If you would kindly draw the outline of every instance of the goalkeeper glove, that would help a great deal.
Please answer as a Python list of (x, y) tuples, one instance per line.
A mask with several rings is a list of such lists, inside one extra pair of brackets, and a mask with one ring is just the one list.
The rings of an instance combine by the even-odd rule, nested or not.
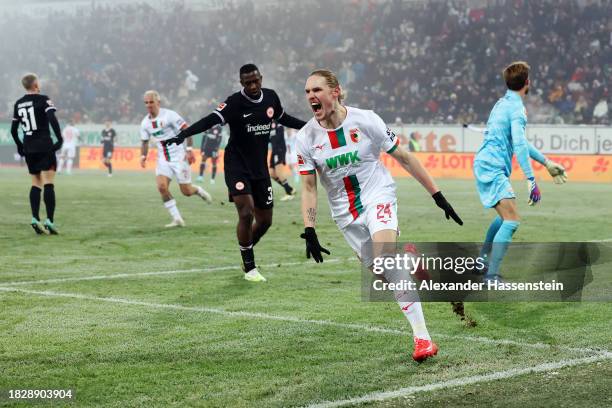
[(306, 255), (309, 260), (311, 257), (318, 263), (322, 263), (323, 261), (322, 253), (327, 253), (325, 254), (330, 255), (329, 251), (321, 246), (319, 242), (314, 227), (306, 227), (304, 233), (299, 236), (306, 240)]
[(440, 191), (439, 191), (432, 195), (432, 197), (435, 201), (436, 205), (440, 208), (445, 212), (446, 219), (452, 218), (458, 225), (463, 225), (463, 221), (461, 219), (457, 214), (451, 205), (447, 201)]
[(528, 190), (529, 192), (529, 196), (528, 205), (532, 206), (539, 202), (541, 199), (541, 194), (534, 177), (530, 177), (527, 181)]
[(163, 146), (167, 146), (173, 144), (179, 145), (183, 143), (183, 142), (188, 136), (182, 131), (174, 137), (163, 141), (161, 141), (161, 142)]
[(547, 159), (544, 165), (552, 177), (555, 184), (563, 184), (567, 181), (567, 177), (565, 169), (561, 164), (552, 161)]

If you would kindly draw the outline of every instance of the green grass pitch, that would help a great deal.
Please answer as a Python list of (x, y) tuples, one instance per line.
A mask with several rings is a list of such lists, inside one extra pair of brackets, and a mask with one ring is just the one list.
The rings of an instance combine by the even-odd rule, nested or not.
[[(214, 195), (214, 204), (206, 205), (198, 198), (181, 197), (175, 183), (171, 187), (188, 227), (165, 230), (169, 217), (156, 190), (153, 173), (120, 173), (109, 179), (102, 171), (56, 177), (58, 236), (36, 236), (29, 226), (29, 177), (24, 169), (0, 169), (0, 392), (0, 406), (28, 406), (32, 403), (6, 400), (7, 389), (73, 389), (76, 399), (68, 406), (141, 407), (270, 407), (305, 406), (337, 400), (350, 407), (368, 394), (363, 406), (447, 407), (612, 406), (609, 382), (612, 372), (611, 358), (556, 368), (546, 365), (584, 358), (611, 348), (611, 303), (530, 303), (466, 304), (467, 313), (479, 323), (475, 328), (465, 327), (452, 313), (448, 303), (431, 303), (423, 305), (429, 329), (441, 352), (421, 365), (412, 362), (410, 328), (395, 304), (361, 302), (359, 265), (331, 219), (321, 190), (317, 231), (334, 261), (318, 265), (305, 259), (299, 201), (275, 202), (274, 225), (256, 248), (256, 259), (268, 283), (256, 284), (243, 281), (235, 235), (236, 217), (221, 176), (215, 185), (203, 185)], [(515, 241), (571, 241), (612, 239), (611, 185), (574, 183), (563, 185), (541, 183), (543, 202), (529, 209), (522, 182), (515, 185), (522, 219)], [(480, 241), (493, 214), (481, 208), (472, 181), (440, 180), (440, 186), (465, 223), (462, 228), (447, 220), (431, 199), (413, 180), (398, 180), (400, 226), (404, 241)], [(526, 368), (542, 366), (541, 372), (517, 373)], [(505, 378), (478, 377), (518, 372)], [(376, 394), (418, 387), (396, 394)]]

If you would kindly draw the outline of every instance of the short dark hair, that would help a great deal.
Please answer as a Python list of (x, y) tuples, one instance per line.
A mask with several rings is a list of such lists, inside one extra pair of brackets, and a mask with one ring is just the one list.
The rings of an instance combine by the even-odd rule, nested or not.
[(522, 89), (525, 85), (527, 81), (529, 76), (530, 66), (526, 62), (522, 61), (515, 61), (506, 67), (503, 72), (503, 76), (506, 84), (509, 89), (514, 91), (518, 91)]
[(259, 71), (258, 67), (254, 64), (251, 63), (247, 64), (246, 64), (241, 67), (239, 73), (241, 75), (247, 74), (256, 71), (260, 72)]

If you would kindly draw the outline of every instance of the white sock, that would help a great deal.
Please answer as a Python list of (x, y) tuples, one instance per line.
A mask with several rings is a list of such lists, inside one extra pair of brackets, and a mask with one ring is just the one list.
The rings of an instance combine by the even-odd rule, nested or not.
[(61, 158), (58, 160), (58, 164), (56, 172), (58, 173), (61, 172), (62, 169), (64, 164), (64, 159)]
[(206, 193), (204, 189), (200, 186), (199, 185), (195, 185), (197, 191), (196, 192), (197, 195), (201, 197), (205, 197), (205, 193)]
[[(432, 340), (427, 329), (421, 303), (419, 300), (418, 293), (401, 290), (394, 290), (394, 295), (404, 315), (411, 326), (413, 332), (413, 336), (421, 339)], [(393, 268), (385, 270), (384, 276), (388, 283), (399, 283), (402, 281), (412, 281), (411, 275), (409, 270)]]
[(173, 219), (182, 219), (181, 215), (177, 207), (175, 198), (170, 200), (165, 202), (164, 201), (164, 205), (170, 214)]
[(71, 173), (73, 164), (73, 159), (68, 158), (70, 159), (67, 160), (67, 173)]
[(414, 337), (420, 338), (422, 339), (431, 340), (431, 338), (426, 327), (425, 319), (423, 314), (421, 302), (409, 302), (397, 301), (404, 315), (410, 323), (413, 333)]

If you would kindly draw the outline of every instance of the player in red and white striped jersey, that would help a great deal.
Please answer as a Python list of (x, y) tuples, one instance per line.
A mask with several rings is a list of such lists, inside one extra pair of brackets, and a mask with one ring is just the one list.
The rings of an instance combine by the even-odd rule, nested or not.
[(190, 139), (187, 146), (183, 145), (164, 145), (160, 142), (174, 137), (182, 130), (188, 126), (180, 115), (171, 110), (160, 107), (160, 96), (155, 90), (149, 90), (144, 95), (144, 102), (148, 112), (141, 122), (141, 165), (144, 169), (146, 163), (149, 141), (152, 137), (156, 140), (158, 152), (156, 172), (156, 178), (157, 186), (165, 206), (172, 218), (172, 222), (165, 227), (185, 226), (185, 223), (177, 207), (176, 202), (169, 190), (169, 184), (172, 178), (176, 178), (182, 193), (186, 196), (197, 195), (208, 203), (212, 202), (210, 194), (201, 187), (192, 184), (190, 164), (195, 162)]
[[(326, 190), (333, 218), (351, 247), (367, 267), (373, 267), (375, 257), (393, 257), (398, 233), (396, 187), (391, 175), (378, 158), (382, 151), (387, 152), (431, 194), (437, 205), (445, 211), (446, 218), (452, 217), (457, 223), (462, 224), (461, 220), (439, 190), (434, 181), (416, 157), (401, 147), (398, 138), (373, 111), (363, 110), (342, 105), (342, 91), (335, 74), (327, 70), (317, 70), (310, 75), (305, 86), (306, 98), (314, 113), (314, 117), (299, 131), (296, 137), (299, 170), (302, 177), (302, 211), (305, 227), (304, 237), (308, 257), (312, 256), (316, 262), (323, 262), (322, 253), (330, 253), (320, 246), (315, 230), (317, 195), (316, 173)], [(413, 357), (416, 361), (422, 361), (436, 354), (438, 349), (428, 333), (418, 295), (404, 290), (395, 290), (394, 295), (413, 330), (415, 345)], [(394, 267), (384, 270), (383, 277), (390, 283), (410, 279), (408, 272)], [(372, 244), (373, 252), (369, 254), (361, 248), (368, 243)]]

